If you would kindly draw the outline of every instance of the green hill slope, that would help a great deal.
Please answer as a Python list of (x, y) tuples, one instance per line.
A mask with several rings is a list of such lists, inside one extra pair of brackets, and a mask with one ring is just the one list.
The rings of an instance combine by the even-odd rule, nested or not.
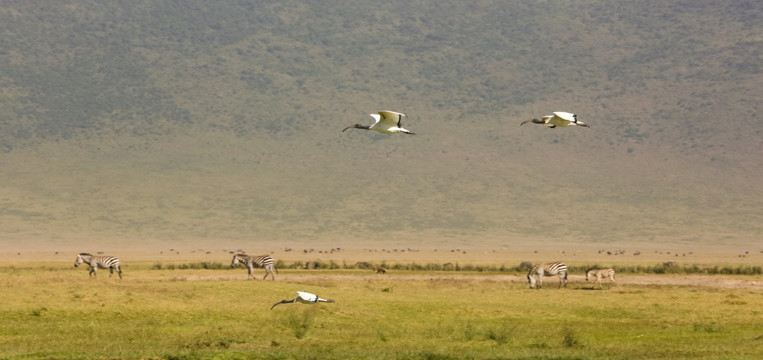
[[(361, 1), (339, 5), (300, 1), (260, 2), (183, 2), (111, 3), (75, 1), (42, 5), (32, 1), (0, 5), (0, 231), (9, 244), (64, 244), (87, 239), (111, 246), (186, 241), (253, 241), (274, 246), (290, 242), (349, 243), (379, 242), (418, 245), (452, 243), (489, 246), (520, 243), (633, 242), (708, 244), (756, 244), (761, 235), (763, 197), (760, 118), (760, 39), (762, 7), (755, 2), (688, 1), (659, 4), (636, 2), (478, 2), (442, 1), (430, 4)], [(387, 137), (357, 130), (340, 132), (347, 124), (373, 121), (367, 114), (384, 108), (408, 113), (406, 126), (420, 135)], [(539, 126), (518, 126), (521, 121), (555, 111), (573, 111), (593, 128), (546, 129)]]

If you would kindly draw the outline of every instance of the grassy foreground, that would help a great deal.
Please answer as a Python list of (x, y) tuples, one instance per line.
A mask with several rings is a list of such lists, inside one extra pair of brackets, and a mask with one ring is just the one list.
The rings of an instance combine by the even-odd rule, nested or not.
[[(494, 273), (397, 272), (383, 276), (360, 270), (282, 270), (276, 281), (245, 280), (246, 270), (151, 269), (151, 263), (129, 267), (122, 282), (101, 271), (98, 279), (88, 279), (87, 271), (64, 262), (48, 266), (0, 265), (0, 359), (444, 359), (754, 359), (763, 352), (763, 292), (756, 289), (724, 289), (709, 287), (623, 285), (601, 290), (582, 283), (571, 283), (567, 290), (556, 289), (554, 278), (540, 291), (529, 290), (525, 283), (505, 281)], [(282, 299), (295, 297), (295, 290), (309, 291), (336, 300), (336, 304), (285, 304), (270, 310), (272, 304)]]

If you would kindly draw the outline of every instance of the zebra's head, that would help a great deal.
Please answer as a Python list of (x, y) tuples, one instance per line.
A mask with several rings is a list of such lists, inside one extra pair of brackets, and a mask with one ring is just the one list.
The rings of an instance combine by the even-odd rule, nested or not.
[(238, 254), (237, 254), (233, 256), (231, 264), (231, 267), (235, 267), (237, 264), (241, 262), (241, 260), (239, 258)]
[(529, 274), (528, 272), (527, 278), (529, 283), (529, 285), (531, 289), (535, 288), (536, 282), (536, 280), (534, 276), (532, 276), (532, 270)]
[(74, 264), (75, 267), (78, 267), (78, 265), (83, 263), (84, 261), (84, 260), (81, 255), (82, 254), (78, 254)]
[(76, 258), (74, 266), (77, 267), (79, 264), (86, 263), (90, 264), (90, 261), (92, 257), (92, 254), (88, 253), (79, 253)]

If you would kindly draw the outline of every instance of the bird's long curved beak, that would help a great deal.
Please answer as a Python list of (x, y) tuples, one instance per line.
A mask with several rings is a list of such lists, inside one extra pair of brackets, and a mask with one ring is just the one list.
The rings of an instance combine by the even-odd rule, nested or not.
[(341, 131), (343, 132), (347, 130), (348, 129), (353, 128), (356, 126), (354, 125), (350, 125), (346, 127)]
[(271, 310), (276, 306), (280, 304), (287, 303), (291, 302), (287, 300), (282, 300), (282, 301), (275, 303), (271, 308)]

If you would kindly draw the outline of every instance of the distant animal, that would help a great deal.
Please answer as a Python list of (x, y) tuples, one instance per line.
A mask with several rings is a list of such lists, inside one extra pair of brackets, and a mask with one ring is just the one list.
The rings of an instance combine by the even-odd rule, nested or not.
[(297, 291), (298, 296), (291, 300), (282, 300), (274, 304), (271, 308), (271, 310), (276, 306), (280, 304), (291, 303), (298, 302), (306, 304), (314, 304), (320, 302), (333, 303), (336, 301), (327, 299), (323, 299), (314, 294), (306, 292)]
[(273, 281), (275, 278), (274, 272), (278, 272), (274, 265), (274, 259), (268, 255), (254, 256), (250, 256), (243, 253), (233, 255), (231, 267), (233, 267), (240, 263), (244, 265), (248, 268), (248, 278), (254, 279), (253, 273), (253, 269), (257, 267), (265, 269), (266, 273), (263, 279), (264, 281), (270, 273)]
[(541, 124), (545, 125), (550, 128), (561, 127), (575, 126), (590, 127), (589, 125), (582, 122), (577, 119), (577, 115), (572, 113), (564, 112), (555, 112), (551, 115), (544, 116), (539, 120), (537, 119), (527, 120), (521, 123), (520, 126), (524, 125), (526, 123), (531, 122), (537, 124)]
[(567, 285), (567, 267), (564, 263), (558, 262), (554, 262), (550, 263), (535, 264), (527, 275), (527, 278), (531, 288), (535, 288), (537, 280), (537, 288), (542, 288), (543, 275), (550, 276), (559, 275), (560, 280), (559, 287), (560, 288)]
[(372, 265), (370, 263), (366, 262), (356, 262), (355, 265), (356, 268), (363, 269), (373, 269)]
[(602, 278), (608, 278), (611, 284), (615, 284), (616, 282), (614, 278), (615, 272), (612, 268), (591, 268), (586, 271), (586, 281), (595, 278), (600, 287), (602, 287)]
[(386, 269), (384, 267), (378, 266), (378, 268), (377, 266), (375, 270), (377, 274), (378, 273), (386, 274)]
[(94, 256), (89, 253), (81, 253), (77, 255), (74, 266), (77, 267), (84, 262), (90, 266), (89, 276), (97, 276), (96, 272), (98, 268), (106, 269), (110, 269), (110, 278), (116, 269), (120, 279), (122, 279), (122, 273), (118, 257), (108, 256)]
[(358, 124), (350, 125), (343, 129), (343, 132), (352, 128), (371, 130), (383, 134), (397, 134), (402, 133), (404, 134), (415, 135), (415, 133), (402, 127), (401, 122), (402, 118), (407, 116), (402, 113), (391, 111), (380, 111), (376, 114), (369, 114), (375, 119), (375, 123), (371, 125), (366, 125)]

